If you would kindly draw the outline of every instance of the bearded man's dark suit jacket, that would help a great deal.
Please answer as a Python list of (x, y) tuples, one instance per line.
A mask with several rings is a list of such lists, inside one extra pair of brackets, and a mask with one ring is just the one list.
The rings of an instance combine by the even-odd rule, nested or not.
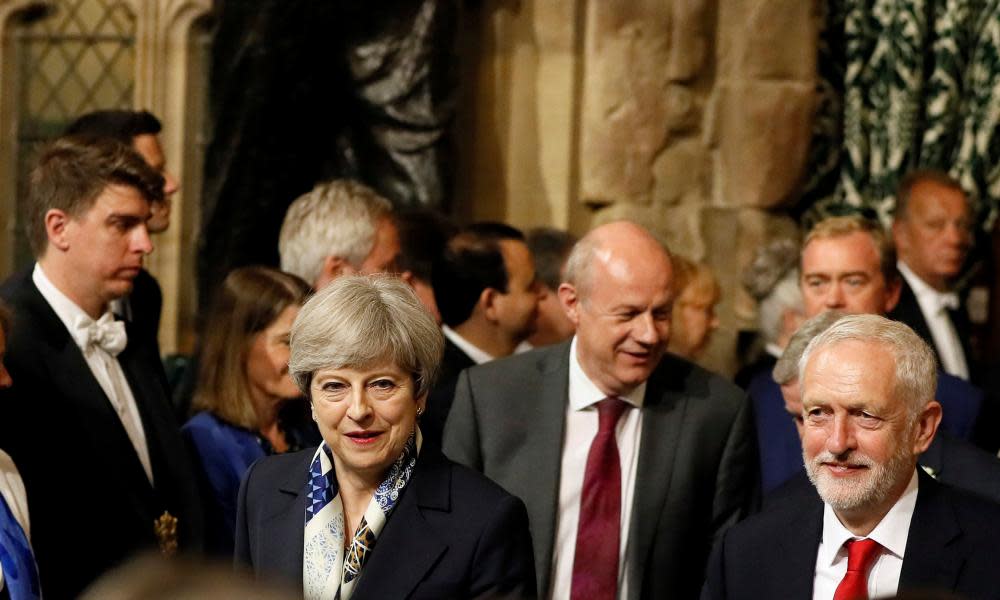
[[(782, 496), (761, 513), (730, 529), (714, 551), (702, 600), (780, 598), (807, 599), (812, 597), (816, 558), (822, 535), (823, 503), (804, 473), (777, 491)], [(997, 567), (996, 558), (1000, 528), (1000, 505), (938, 483), (921, 471), (919, 475), (919, 491), (909, 531), (898, 591), (925, 589), (949, 591), (970, 599), (1000, 598), (1000, 571)]]
[[(410, 481), (390, 515), (354, 592), (355, 599), (424, 599), (489, 597), (522, 598), (534, 596), (535, 579), (526, 514), (523, 503), (486, 478), (446, 459), (437, 448), (425, 441)], [(303, 573), (304, 520), (309, 486), (309, 466), (316, 449), (262, 458), (252, 466), (241, 486), (238, 503), (235, 551), (236, 562), (251, 567), (257, 576), (283, 581), (301, 589)]]
[[(756, 451), (749, 407), (743, 392), (727, 381), (677, 357), (666, 355), (648, 380), (644, 401), (634, 500), (628, 539), (629, 599), (696, 597), (702, 585), (704, 570), (713, 541), (724, 530), (743, 516), (752, 498), (756, 473)], [(568, 394), (570, 341), (491, 362), (466, 370), (459, 379), (455, 400), (445, 428), (444, 451), (450, 458), (480, 471), (523, 500), (528, 508), (540, 594), (548, 596), (557, 515), (560, 472)]]
[(203, 522), (191, 462), (170, 409), (158, 357), (150, 347), (131, 339), (118, 358), (134, 395), (144, 429), (155, 482), (151, 485), (119, 418), (63, 323), (33, 284), (30, 269), (4, 282), (0, 294), (14, 311), (14, 323), (7, 341), (6, 363), (15, 384), (0, 395), (0, 444), (16, 461), (25, 483), (32, 522), (32, 540), (45, 598), (73, 598), (96, 577), (137, 550), (157, 547), (153, 522), (167, 510), (178, 519), (179, 550), (200, 550)]
[(452, 404), (459, 375), (465, 369), (476, 365), (475, 361), (449, 339), (445, 336), (445, 344), (437, 382), (429, 394), (426, 406), (426, 411), (421, 419), (421, 430), (425, 439), (440, 447), (442, 438), (443, 429)]

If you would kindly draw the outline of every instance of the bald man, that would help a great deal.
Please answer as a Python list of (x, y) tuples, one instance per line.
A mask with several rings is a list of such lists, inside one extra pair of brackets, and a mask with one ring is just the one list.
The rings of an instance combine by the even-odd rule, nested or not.
[(529, 509), (540, 597), (629, 599), (697, 596), (712, 541), (743, 514), (753, 485), (755, 454), (750, 417), (743, 393), (729, 382), (665, 352), (670, 330), (672, 272), (669, 252), (646, 230), (632, 223), (616, 222), (597, 228), (582, 239), (570, 253), (558, 294), (565, 313), (577, 329), (573, 340), (468, 369), (460, 377), (444, 436), (444, 450), (450, 458), (479, 470), (521, 498)]

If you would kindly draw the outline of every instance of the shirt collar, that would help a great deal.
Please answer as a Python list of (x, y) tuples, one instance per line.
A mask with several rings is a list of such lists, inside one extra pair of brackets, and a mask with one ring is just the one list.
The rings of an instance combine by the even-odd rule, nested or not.
[(471, 343), (447, 325), (442, 325), (442, 331), (444, 335), (478, 365), (494, 360), (494, 357)]
[[(571, 409), (577, 411), (585, 409), (608, 397), (585, 373), (578, 359), (578, 350), (577, 337), (574, 336), (570, 346), (569, 375), (569, 396)], [(646, 382), (643, 382), (629, 393), (619, 397), (633, 407), (642, 408), (645, 394)]]
[[(46, 275), (40, 265), (36, 262), (32, 274), (32, 280), (45, 300), (51, 307), (68, 331), (77, 346), (84, 351), (88, 348), (89, 338), (86, 328), (95, 322), (87, 313), (56, 287)], [(100, 319), (107, 320), (112, 319), (110, 311), (106, 310)]]
[[(889, 552), (901, 559), (903, 558), (910, 525), (918, 494), (918, 476), (915, 468), (907, 488), (888, 512), (867, 537), (877, 542)], [(843, 543), (852, 539), (862, 539), (845, 528), (829, 504), (824, 503), (822, 543), (818, 559), (822, 565), (832, 565), (846, 550)]]
[(897, 262), (897, 266), (901, 274), (908, 284), (921, 305), (931, 309), (935, 312), (945, 309), (958, 309), (959, 303), (958, 295), (953, 292), (941, 292), (935, 289), (925, 282), (908, 267), (905, 262), (901, 260)]

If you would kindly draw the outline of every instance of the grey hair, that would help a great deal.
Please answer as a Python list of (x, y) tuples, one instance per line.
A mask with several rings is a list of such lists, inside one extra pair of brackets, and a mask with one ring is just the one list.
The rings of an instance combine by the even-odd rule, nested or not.
[(437, 375), (445, 341), (440, 329), (409, 286), (397, 277), (380, 274), (340, 277), (317, 293), (303, 305), (291, 329), (289, 371), (299, 388), (308, 396), (313, 374), (319, 369), (362, 368), (391, 364), (411, 374), (416, 385), (416, 397), (420, 397), (431, 388)]
[(841, 311), (831, 310), (821, 313), (809, 319), (802, 324), (791, 337), (782, 354), (777, 361), (772, 371), (772, 377), (777, 384), (784, 385), (798, 379), (799, 362), (806, 348), (812, 339), (829, 328), (840, 319), (848, 314)]
[(798, 365), (799, 386), (802, 385), (805, 368), (811, 356), (818, 351), (845, 341), (858, 341), (883, 345), (892, 354), (895, 364), (895, 380), (894, 391), (897, 397), (907, 403), (911, 422), (930, 401), (934, 400), (937, 381), (937, 365), (934, 353), (926, 343), (905, 324), (877, 315), (869, 314), (859, 314), (842, 317), (829, 328), (812, 339), (801, 356)]
[(577, 242), (570, 251), (563, 268), (563, 280), (574, 286), (580, 296), (587, 296), (589, 291), (594, 254), (601, 244), (596, 235), (586, 235)]
[(311, 283), (315, 282), (322, 270), (325, 259), (329, 256), (341, 257), (357, 269), (374, 247), (376, 227), (380, 219), (391, 216), (392, 204), (369, 187), (352, 180), (340, 179), (318, 184), (309, 192), (296, 199), (287, 210), (279, 235), (279, 251), (282, 270), (292, 273)]
[(797, 268), (793, 268), (786, 273), (783, 278), (774, 285), (769, 294), (760, 300), (758, 306), (758, 320), (760, 332), (766, 342), (777, 343), (782, 333), (783, 323), (782, 319), (785, 312), (790, 309), (800, 312), (804, 311), (803, 299), (799, 282), (799, 273)]

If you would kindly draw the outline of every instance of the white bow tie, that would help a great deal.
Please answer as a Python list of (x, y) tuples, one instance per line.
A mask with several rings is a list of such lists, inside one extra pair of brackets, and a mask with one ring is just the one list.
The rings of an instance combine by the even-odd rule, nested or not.
[(120, 321), (115, 321), (111, 313), (106, 313), (97, 321), (81, 318), (76, 322), (76, 340), (86, 350), (93, 346), (99, 347), (115, 358), (127, 345), (127, 336), (124, 323)]
[(955, 310), (959, 308), (960, 304), (957, 294), (954, 293), (938, 294), (939, 302), (939, 307), (942, 309), (951, 310)]

